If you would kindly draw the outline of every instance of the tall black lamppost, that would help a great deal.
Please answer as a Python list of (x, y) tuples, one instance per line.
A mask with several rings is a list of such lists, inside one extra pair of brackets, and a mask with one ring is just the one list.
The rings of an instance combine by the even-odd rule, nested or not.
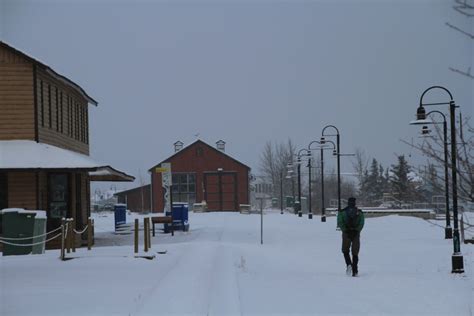
[(308, 177), (309, 181), (308, 186), (308, 199), (309, 199), (308, 203), (309, 207), (308, 215), (308, 219), (312, 219), (313, 218), (312, 209), (312, 201), (311, 182), (311, 178), (312, 180), (311, 174), (311, 170), (312, 168), (311, 163), (312, 157), (310, 156), (308, 160), (308, 165), (307, 163), (308, 171)]
[[(464, 273), (463, 262), (463, 257), (461, 252), (459, 231), (458, 226), (457, 180), (457, 150), (456, 137), (455, 114), (456, 106), (451, 93), (449, 90), (441, 86), (432, 86), (423, 92), (420, 98), (419, 106), (417, 110), (417, 120), (426, 120), (426, 111), (424, 106), (443, 105), (449, 105), (450, 114), (451, 146), (451, 157), (452, 179), (452, 188), (453, 210), (453, 220), (454, 224), (453, 241), (452, 268), (452, 273)], [(449, 94), (450, 100), (449, 102), (432, 103), (423, 103), (423, 98), (426, 93), (433, 89), (439, 89), (443, 90)]]
[(295, 189), (294, 176), (293, 163), (291, 162), (290, 161), (287, 165), (287, 174), (286, 178), (291, 179), (292, 190), (293, 204), (293, 210), (294, 214), (296, 214), (295, 203)]
[[(448, 158), (448, 144), (447, 127), (447, 123), (446, 116), (441, 111), (433, 110), (426, 114), (426, 117), (434, 113), (440, 114), (443, 119), (443, 130), (444, 152), (444, 162), (445, 184), (445, 188), (446, 220), (445, 235), (445, 239), (449, 239), (453, 238), (452, 233), (452, 229), (450, 223), (449, 197), (449, 184), (448, 163), (449, 165)], [(409, 124), (414, 125), (439, 124), (438, 122), (432, 121), (427, 119), (423, 120), (419, 120), (417, 119)], [(427, 126), (423, 126), (422, 133), (424, 135), (429, 134), (429, 130)]]
[(306, 149), (304, 148), (300, 150), (299, 150), (297, 154), (297, 169), (298, 189), (298, 202), (297, 206), (298, 210), (298, 217), (302, 217), (301, 195), (301, 162), (302, 152), (306, 152), (306, 156), (309, 156), (310, 152)]
[[(313, 141), (309, 143), (308, 148), (309, 153), (311, 156), (311, 150), (315, 149), (310, 147), (315, 143), (319, 144), (320, 154), (320, 159), (321, 179), (321, 220), (322, 222), (326, 222), (325, 211), (325, 204), (324, 197), (325, 199), (324, 182), (324, 149), (331, 149), (329, 148), (325, 148), (322, 146), (320, 141)], [(311, 159), (310, 157), (308, 166), (309, 170), (309, 196), (310, 200), (309, 207), (309, 211), (311, 215), (311, 219), (312, 218), (311, 189)], [(336, 148), (334, 142), (328, 140), (324, 141), (333, 145), (333, 153), (335, 156), (336, 152)]]
[[(341, 191), (340, 170), (340, 152), (341, 154), (340, 147), (340, 134), (338, 128), (333, 125), (327, 125), (322, 130), (320, 143), (324, 145), (326, 141), (325, 136), (336, 136), (336, 140), (337, 162), (337, 173), (338, 193), (338, 213), (341, 209)], [(329, 128), (333, 128), (336, 132), (336, 134), (324, 134), (326, 129), (328, 129)]]

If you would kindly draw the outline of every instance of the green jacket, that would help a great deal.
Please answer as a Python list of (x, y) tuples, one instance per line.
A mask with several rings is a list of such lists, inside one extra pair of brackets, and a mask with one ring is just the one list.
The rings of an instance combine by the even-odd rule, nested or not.
[[(345, 207), (342, 211), (338, 212), (337, 218), (337, 222), (338, 226), (341, 230), (341, 231), (345, 232), (349, 231), (348, 224), (348, 217), (346, 212), (349, 208), (350, 207)], [(357, 210), (357, 217), (355, 221), (356, 225), (355, 229), (357, 232), (361, 232), (364, 226), (365, 220), (362, 210), (358, 209)]]

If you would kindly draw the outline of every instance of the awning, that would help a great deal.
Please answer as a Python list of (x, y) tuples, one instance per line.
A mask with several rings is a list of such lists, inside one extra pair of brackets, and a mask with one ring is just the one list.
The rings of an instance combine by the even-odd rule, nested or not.
[(89, 173), (91, 182), (92, 181), (117, 181), (131, 182), (135, 180), (136, 179), (132, 176), (128, 175), (109, 166), (105, 167), (101, 167), (99, 168), (95, 171), (90, 171)]
[(88, 156), (72, 151), (57, 147), (52, 145), (25, 140), (15, 140), (13, 141), (0, 141), (0, 170), (37, 170), (46, 169), (51, 170), (58, 169), (62, 170), (67, 169), (71, 169), (89, 171), (92, 181), (134, 181), (134, 177), (111, 167), (110, 165), (99, 163), (93, 160)]

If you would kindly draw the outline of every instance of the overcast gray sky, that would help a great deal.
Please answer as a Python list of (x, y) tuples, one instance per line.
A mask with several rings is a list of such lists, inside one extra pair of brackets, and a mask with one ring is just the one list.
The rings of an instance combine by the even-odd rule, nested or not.
[[(220, 139), (227, 141), (227, 152), (252, 167), (257, 174), (259, 158), (264, 142), (286, 140), (289, 136), (301, 148), (319, 137), (323, 126), (333, 123), (340, 128), (343, 152), (353, 152), (356, 147), (364, 148), (368, 156), (376, 157), (386, 166), (395, 162), (395, 153), (410, 154), (410, 150), (398, 140), (416, 138), (417, 128), (407, 125), (413, 119), (420, 95), (427, 87), (437, 84), (448, 86), (464, 113), (472, 116), (474, 81), (448, 70), (449, 65), (465, 70), (474, 62), (473, 41), (446, 26), (445, 21), (473, 31), (473, 21), (452, 10), (453, 1), (387, 1), (84, 1), (24, 1), (0, 0), (0, 39), (37, 58), (78, 83), (99, 102), (99, 106), (90, 108), (91, 153), (94, 158), (135, 175), (146, 170), (172, 153), (172, 144), (179, 139), (188, 144), (196, 139), (195, 134), (211, 144)], [(352, 171), (350, 160), (344, 160), (342, 171)], [(443, 94), (432, 93), (431, 100), (447, 99)], [(422, 160), (412, 151), (411, 163), (417, 163)]]

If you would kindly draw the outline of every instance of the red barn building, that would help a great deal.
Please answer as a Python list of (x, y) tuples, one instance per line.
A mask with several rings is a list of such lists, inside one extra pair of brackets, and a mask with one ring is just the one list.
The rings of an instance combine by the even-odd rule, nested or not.
[(155, 170), (163, 163), (171, 163), (172, 181), (172, 202), (188, 202), (191, 208), (194, 203), (206, 201), (208, 211), (238, 211), (241, 204), (249, 204), (249, 179), (250, 167), (229, 156), (225, 152), (225, 141), (218, 141), (215, 148), (200, 140), (198, 140), (183, 149), (183, 142), (175, 142), (175, 153), (150, 169), (151, 175), (153, 211), (164, 212), (164, 190), (162, 186), (162, 175)]

